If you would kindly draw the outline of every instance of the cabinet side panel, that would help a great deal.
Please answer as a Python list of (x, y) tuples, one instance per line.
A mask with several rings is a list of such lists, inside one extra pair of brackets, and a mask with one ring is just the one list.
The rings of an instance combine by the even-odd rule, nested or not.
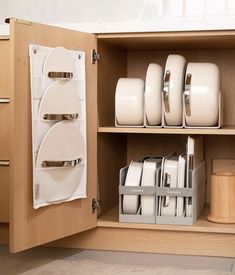
[[(10, 81), (10, 40), (0, 40), (0, 58), (1, 62), (0, 71), (0, 100), (6, 99), (10, 99), (10, 93), (9, 89)], [(0, 160), (10, 160), (10, 146), (9, 137), (10, 128), (9, 123), (10, 115), (10, 103), (0, 103)], [(0, 167), (0, 222), (9, 222), (9, 199), (10, 201), (9, 194), (10, 183), (9, 174), (9, 167)]]
[[(35, 23), (28, 24), (24, 24), (12, 19), (10, 23), (11, 37), (11, 68), (12, 74), (11, 87), (11, 91), (13, 99), (13, 107), (11, 111), (12, 120), (11, 131), (11, 153), (12, 157), (10, 199), (11, 197), (10, 210), (10, 248), (12, 252), (16, 252), (89, 229), (96, 226), (97, 214), (92, 212), (92, 198), (96, 198), (97, 194), (97, 112), (97, 64), (91, 64), (91, 49), (96, 48), (96, 39), (95, 35), (78, 32)], [(32, 178), (32, 158), (31, 117), (30, 81), (29, 74), (29, 55), (28, 50), (29, 44), (36, 44), (51, 47), (64, 47), (68, 49), (85, 51), (86, 55), (86, 81), (87, 103), (88, 169), (87, 194), (87, 199), (82, 199), (46, 207), (37, 210), (33, 209)]]
[(126, 51), (124, 50), (106, 43), (100, 42), (98, 40), (98, 51), (101, 57), (98, 63), (98, 112), (99, 126), (107, 126), (114, 125), (115, 121), (115, 94), (116, 86), (118, 79), (122, 77), (126, 77), (127, 71), (126, 73), (127, 68), (126, 59)]
[(119, 177), (119, 173), (120, 169), (126, 165), (126, 157), (127, 153), (126, 148), (126, 135), (115, 135), (99, 134), (98, 139), (98, 160), (99, 190), (100, 208), (101, 206), (100, 212), (103, 214), (118, 205), (118, 195)]

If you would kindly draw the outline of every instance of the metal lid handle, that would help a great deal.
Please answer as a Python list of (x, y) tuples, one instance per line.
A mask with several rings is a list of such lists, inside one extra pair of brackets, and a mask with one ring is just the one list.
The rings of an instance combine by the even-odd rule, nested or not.
[(163, 88), (163, 101), (165, 109), (165, 112), (169, 113), (170, 112), (169, 97), (169, 90), (170, 82), (169, 84), (170, 78), (170, 71), (166, 71), (164, 79)]
[(79, 159), (72, 160), (60, 161), (48, 160), (42, 161), (41, 166), (45, 168), (60, 167), (73, 167), (77, 166), (82, 163), (82, 158), (77, 158)]
[(71, 72), (56, 72), (52, 71), (54, 72), (48, 72), (48, 76), (49, 78), (58, 79), (72, 79), (73, 77), (73, 73)]
[(190, 99), (191, 81), (192, 76), (191, 74), (187, 74), (186, 77), (185, 83), (184, 96), (184, 102), (185, 106), (186, 116), (191, 116), (191, 112)]

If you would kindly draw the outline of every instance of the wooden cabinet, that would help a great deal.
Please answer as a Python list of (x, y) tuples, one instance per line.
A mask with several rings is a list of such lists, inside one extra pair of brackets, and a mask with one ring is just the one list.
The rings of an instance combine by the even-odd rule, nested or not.
[[(46, 243), (53, 246), (132, 251), (235, 257), (235, 224), (218, 224), (207, 222), (208, 204), (194, 226), (135, 224), (118, 222), (118, 183), (119, 169), (134, 159), (138, 159), (144, 155), (155, 155), (167, 154), (173, 151), (183, 152), (186, 143), (187, 135), (199, 134), (204, 136), (205, 155), (207, 175), (207, 203), (210, 203), (210, 182), (211, 162), (212, 158), (235, 158), (235, 123), (234, 94), (235, 82), (234, 78), (235, 66), (235, 31), (219, 31), (107, 34), (89, 34), (28, 22), (10, 19), (10, 37), (0, 41), (0, 46), (6, 44), (9, 52), (4, 66), (10, 69), (0, 84), (6, 86), (5, 90), (0, 92), (2, 97), (10, 98), (10, 104), (0, 104), (0, 160), (10, 160), (10, 166), (0, 167), (0, 242), (9, 242), (11, 251), (15, 252)], [(87, 88), (88, 182), (88, 198), (34, 210), (32, 206), (32, 173), (30, 91), (28, 45), (32, 43), (50, 47), (61, 46), (74, 50), (82, 50), (86, 52), (86, 82)], [(221, 75), (224, 110), (224, 126), (220, 129), (176, 129), (144, 128), (114, 128), (114, 104), (116, 81), (121, 77), (136, 77), (144, 79), (148, 64), (152, 62), (164, 66), (168, 53), (182, 54), (189, 62), (213, 62), (219, 66)], [(100, 59), (92, 63), (91, 53), (93, 49), (100, 55)], [(100, 200), (100, 209), (92, 210), (93, 200)], [(2, 128), (6, 135), (2, 135)], [(6, 73), (4, 69), (1, 74)], [(7, 154), (9, 149), (9, 159)]]

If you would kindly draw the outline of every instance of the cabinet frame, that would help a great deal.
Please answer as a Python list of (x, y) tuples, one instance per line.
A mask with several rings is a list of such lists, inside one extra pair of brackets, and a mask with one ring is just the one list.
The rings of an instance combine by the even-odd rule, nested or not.
[[(120, 224), (117, 219), (118, 215), (115, 209), (118, 198), (117, 188), (118, 180), (116, 173), (134, 155), (133, 150), (130, 146), (130, 141), (134, 140), (136, 145), (139, 137), (143, 135), (156, 136), (181, 136), (197, 134), (213, 137), (227, 136), (231, 142), (235, 133), (235, 125), (226, 125), (221, 129), (176, 129), (142, 128), (114, 128), (114, 98), (116, 81), (120, 77), (134, 75), (134, 61), (140, 50), (149, 51), (161, 51), (165, 48), (175, 51), (197, 49), (235, 49), (235, 31), (197, 31), (175, 32), (108, 34), (101, 34), (93, 35), (15, 19), (10, 19), (10, 89), (12, 100), (10, 104), (10, 159), (11, 163), (10, 184), (10, 227), (5, 223), (0, 224), (0, 242), (5, 243), (9, 241), (11, 253), (53, 241), (49, 246), (56, 246), (91, 249), (182, 254), (235, 257), (235, 225), (216, 225), (206, 221), (207, 210), (204, 211), (195, 226), (189, 227), (163, 225)], [(90, 72), (87, 77), (88, 101), (88, 124), (90, 120), (87, 134), (89, 146), (90, 165), (88, 169), (89, 181), (88, 195), (90, 200), (85, 203), (78, 201), (33, 211), (30, 185), (31, 181), (30, 159), (31, 153), (25, 140), (29, 141), (31, 131), (30, 127), (22, 133), (25, 123), (30, 125), (30, 117), (26, 112), (20, 117), (25, 99), (21, 97), (22, 91), (29, 91), (29, 72), (28, 59), (25, 46), (29, 43), (52, 47), (60, 45), (68, 48), (81, 50), (86, 47), (87, 68)], [(101, 215), (97, 218), (97, 213), (92, 213), (92, 199), (100, 200)], [(92, 49), (95, 49), (100, 58), (94, 65), (90, 59)], [(68, 228), (61, 221), (61, 217), (70, 220), (72, 228)], [(28, 185), (21, 191), (22, 182), (26, 179)], [(20, 78), (18, 71), (26, 72), (24, 78)], [(18, 157), (26, 153), (27, 157), (23, 160)], [(84, 221), (73, 220), (77, 216), (81, 217)], [(29, 110), (29, 98), (27, 93), (27, 110)], [(110, 163), (111, 158), (115, 158), (115, 164)], [(48, 226), (53, 220), (55, 227)], [(77, 212), (82, 206), (85, 210)], [(53, 232), (53, 228), (58, 228), (57, 232)], [(70, 214), (66, 217), (68, 209)], [(235, 101), (235, 96), (230, 99)], [(24, 53), (22, 59), (22, 49)], [(122, 153), (117, 155), (117, 151)]]

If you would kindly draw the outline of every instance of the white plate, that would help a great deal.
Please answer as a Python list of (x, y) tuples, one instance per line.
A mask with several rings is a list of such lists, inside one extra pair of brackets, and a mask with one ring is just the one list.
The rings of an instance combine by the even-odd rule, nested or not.
[[(161, 163), (162, 159), (149, 159), (144, 162), (143, 169), (143, 173), (142, 177), (141, 186), (159, 186), (159, 175), (161, 167)], [(144, 215), (155, 215), (156, 204), (155, 201), (155, 196), (153, 195), (141, 195), (141, 214)]]
[(50, 84), (50, 85), (46, 90), (41, 101), (39, 109), (39, 119), (43, 119), (44, 114), (73, 114), (78, 113), (76, 114), (80, 115), (80, 111), (79, 98), (78, 94), (74, 86), (74, 83), (69, 81), (55, 81)]
[[(164, 97), (163, 95), (164, 116), (166, 125), (173, 126), (177, 126), (182, 125), (183, 105), (182, 100), (182, 96), (184, 84), (184, 77), (185, 71), (186, 61), (184, 57), (180, 55), (169, 55), (167, 59), (165, 68), (164, 77), (164, 81), (166, 77), (167, 72), (169, 72), (170, 73), (169, 78), (169, 83), (168, 87), (169, 95), (169, 109), (168, 111), (164, 103)], [(165, 81), (164, 82), (164, 86), (167, 86)], [(163, 93), (164, 95), (164, 90)]]
[(115, 100), (115, 110), (116, 124), (124, 126), (138, 126), (143, 125), (144, 121), (144, 82), (142, 79), (130, 78), (120, 78), (117, 83), (116, 89)]
[[(132, 161), (128, 169), (127, 175), (126, 177), (125, 186), (140, 186), (141, 181), (142, 171), (143, 164), (139, 162), (136, 162)], [(137, 213), (139, 206), (139, 195), (124, 195), (123, 198), (123, 213), (126, 214), (137, 214)]]
[[(190, 115), (188, 115), (185, 108), (185, 120), (187, 126), (213, 126), (218, 124), (219, 106), (220, 79), (219, 69), (217, 65), (210, 63), (189, 63), (187, 67), (186, 75), (185, 79), (187, 80), (187, 76), (191, 74), (191, 79), (189, 89), (190, 111)], [(186, 100), (185, 99), (185, 91), (184, 94), (184, 105)]]
[(157, 125), (161, 124), (162, 104), (161, 100), (162, 84), (163, 70), (161, 66), (160, 65), (151, 63), (148, 67), (146, 75), (145, 88), (145, 112), (147, 124), (151, 126)]

